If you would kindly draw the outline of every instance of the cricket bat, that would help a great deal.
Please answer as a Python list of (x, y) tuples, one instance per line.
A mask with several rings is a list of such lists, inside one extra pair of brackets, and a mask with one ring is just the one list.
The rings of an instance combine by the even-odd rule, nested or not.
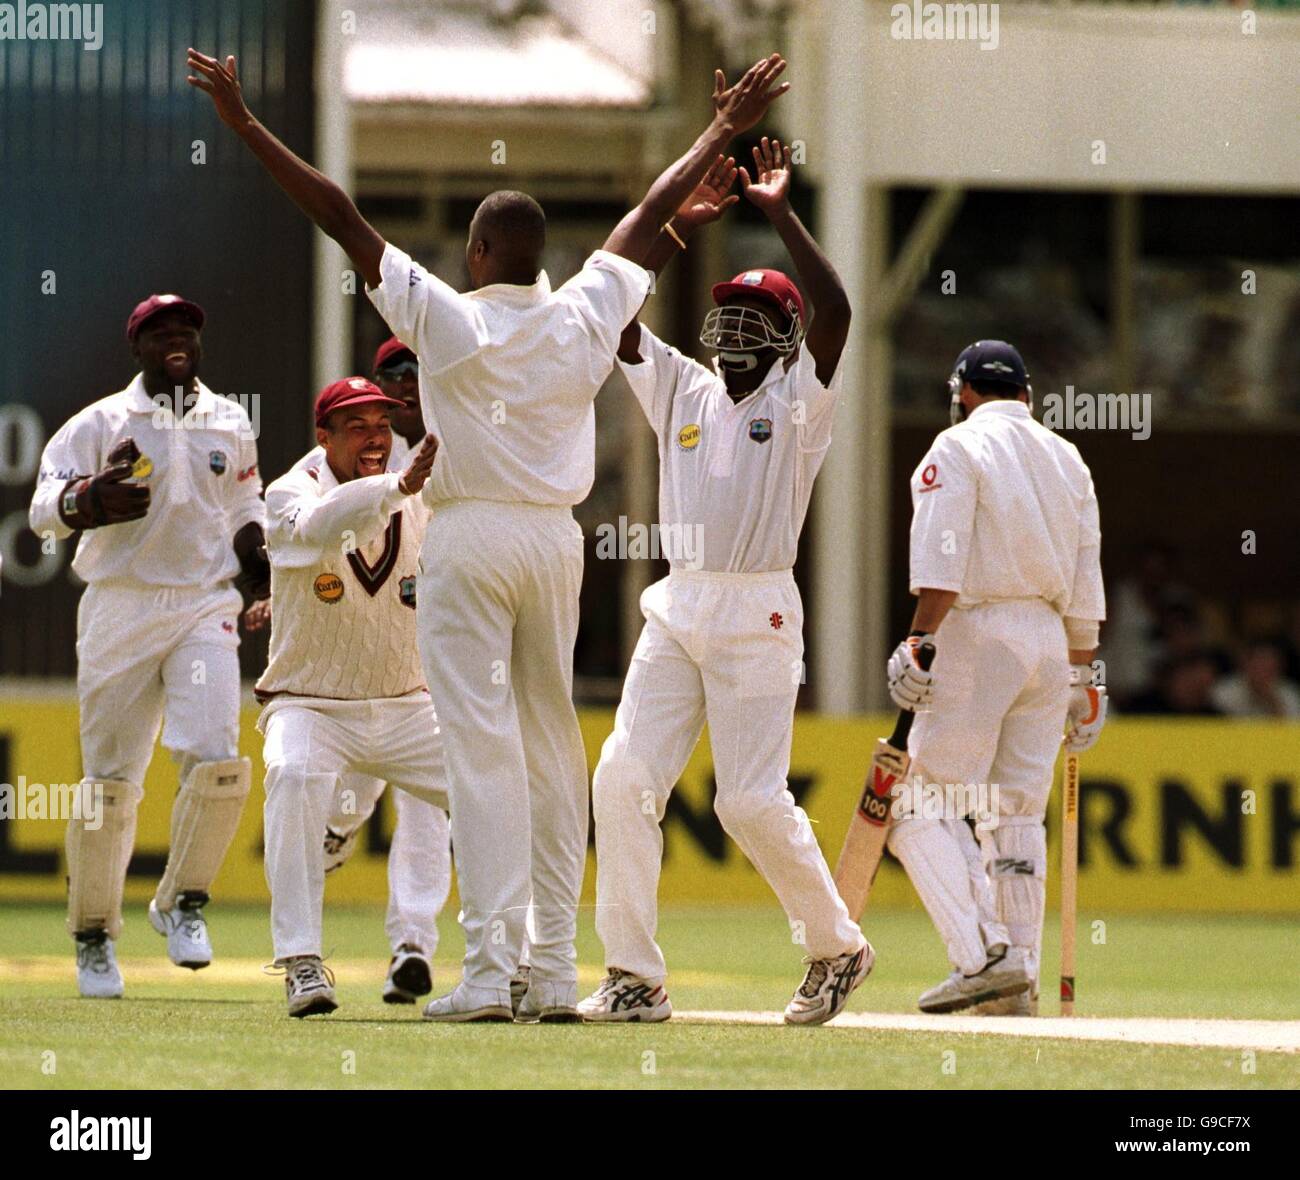
[(1061, 908), (1060, 1012), (1061, 1016), (1074, 1016), (1078, 862), (1079, 755), (1067, 752), (1064, 765), (1062, 819)]
[[(883, 855), (891, 817), (892, 792), (895, 784), (905, 779), (910, 765), (907, 743), (914, 716), (910, 710), (900, 710), (894, 730), (888, 739), (878, 739), (861, 797), (851, 819), (834, 876), (836, 887), (854, 922), (861, 921)], [(920, 648), (917, 658), (922, 669), (928, 671), (936, 653), (935, 645), (927, 643)]]

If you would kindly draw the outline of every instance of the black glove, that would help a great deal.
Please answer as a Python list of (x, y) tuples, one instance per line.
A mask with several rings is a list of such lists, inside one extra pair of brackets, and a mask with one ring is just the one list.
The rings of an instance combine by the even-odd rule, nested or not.
[(89, 529), (141, 519), (146, 516), (152, 496), (148, 487), (125, 483), (132, 475), (133, 465), (141, 454), (131, 438), (127, 438), (115, 445), (108, 455), (106, 466), (94, 476), (75, 478), (66, 484), (59, 497), (59, 514), (64, 523), (74, 529)]
[(246, 602), (266, 600), (271, 594), (271, 568), (267, 554), (262, 526), (254, 521), (242, 527), (234, 536), (233, 547), (242, 569), (233, 581)]

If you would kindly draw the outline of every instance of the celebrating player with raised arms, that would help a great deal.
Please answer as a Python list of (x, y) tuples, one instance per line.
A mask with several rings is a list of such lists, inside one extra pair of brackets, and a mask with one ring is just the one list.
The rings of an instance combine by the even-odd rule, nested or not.
[[(641, 596), (646, 621), (627, 674), (613, 732), (604, 745), (594, 781), (598, 930), (609, 975), (579, 1010), (590, 1021), (658, 1021), (670, 1017), (665, 960), (655, 940), (663, 819), (669, 796), (708, 721), (717, 787), (715, 809), (723, 826), (776, 892), (809, 966), (784, 1015), (788, 1023), (817, 1024), (833, 1018), (872, 968), (874, 953), (841, 901), (805, 814), (787, 788), (794, 708), (803, 667), (802, 606), (792, 571), (814, 480), (827, 453), (851, 309), (840, 279), (789, 206), (790, 151), (765, 137), (754, 152), (756, 176), (740, 171), (746, 197), (765, 212), (793, 259), (812, 306), (807, 310), (797, 285), (776, 270), (750, 270), (712, 288), (717, 307), (707, 315), (700, 341), (718, 354), (713, 370), (687, 358), (633, 320), (622, 334), (618, 362), (657, 437), (660, 460), (660, 529), (669, 537), (698, 533), (699, 553), (667, 553), (671, 573)], [(726, 195), (737, 172), (733, 160), (720, 158), (654, 245), (645, 264), (656, 270), (737, 198)]]
[[(1044, 818), (1063, 727), (1068, 751), (1084, 751), (1095, 742), (1105, 718), (1105, 689), (1094, 682), (1092, 663), (1106, 606), (1101, 575), (1099, 509), (1089, 471), (1075, 447), (1032, 419), (1030, 382), (1020, 353), (1006, 342), (985, 339), (962, 351), (949, 380), (952, 426), (940, 433), (912, 475), (910, 588), (918, 600), (910, 633), (888, 661), (889, 691), (900, 707), (920, 711), (909, 736), (911, 798), (896, 810), (887, 845), (903, 864), (944, 941), (953, 972), (919, 998), (922, 1011), (947, 1013), (986, 1004), (985, 1011), (1028, 1015), (1036, 1002), (1045, 896), (1046, 848)], [(987, 788), (987, 815), (956, 814), (952, 804), (970, 808)], [(915, 653), (925, 643), (938, 649), (929, 672), (920, 668)], [(938, 791), (943, 812), (920, 793)], [(967, 818), (978, 819), (979, 844)]]
[(78, 983), (82, 996), (119, 997), (124, 990), (113, 947), (122, 925), (122, 898), (144, 778), (158, 733), (179, 768), (180, 789), (172, 806), (170, 856), (148, 913), (151, 922), (167, 939), (169, 956), (177, 965), (199, 969), (213, 958), (203, 908), (237, 826), (251, 780), (249, 762), (238, 755), (240, 588), (256, 602), (269, 595), (269, 572), (263, 550), (261, 486), (253, 428), (245, 411), (233, 400), (217, 396), (198, 379), (204, 311), (178, 295), (154, 295), (137, 305), (127, 323), (127, 337), (141, 370), (126, 388), (86, 407), (58, 430), (46, 447), (30, 512), (31, 529), (63, 538), (83, 529), (72, 568), (88, 583), (78, 610), (77, 671), (84, 797), (96, 791), (102, 800), (102, 818), (74, 815), (67, 827), (68, 925), (77, 942)]
[(340, 188), (291, 153), (250, 115), (240, 93), (233, 56), (222, 62), (190, 50), (191, 83), (211, 95), (218, 112), (301, 209), (344, 248), (364, 278), (378, 311), (419, 357), (422, 416), (444, 448), (424, 498), (434, 509), (422, 553), (419, 617), (421, 655), (443, 732), (466, 947), (463, 981), (453, 992), (430, 1002), (423, 1015), (436, 1021), (511, 1020), (509, 982), (519, 962), (530, 895), (536, 908), (531, 978), (519, 1018), (563, 1021), (577, 1019), (576, 918), (587, 847), (588, 792), (585, 753), (571, 696), (584, 540), (572, 513), (594, 482), (594, 399), (612, 367), (619, 336), (649, 291), (650, 276), (640, 263), (669, 217), (694, 189), (729, 139), (755, 125), (786, 85), (775, 82), (786, 64), (776, 53), (757, 63), (732, 87), (715, 74), (714, 117), (692, 147), (661, 175), (578, 274), (553, 292), (542, 266), (546, 219), (538, 203), (521, 192), (492, 192), (479, 206), (469, 228), (465, 259), (474, 291), (459, 294), (379, 235)]

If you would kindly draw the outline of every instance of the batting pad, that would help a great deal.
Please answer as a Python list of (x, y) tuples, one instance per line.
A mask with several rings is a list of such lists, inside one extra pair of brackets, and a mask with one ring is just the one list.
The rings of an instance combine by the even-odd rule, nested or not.
[(123, 892), (128, 863), (134, 844), (138, 807), (144, 793), (140, 786), (126, 781), (85, 779), (78, 787), (79, 798), (87, 801), (98, 797), (98, 807), (77, 807), (79, 813), (68, 821), (65, 840), (68, 881), (68, 929), (72, 935), (101, 929), (115, 940), (121, 932)]
[(1026, 949), (1030, 958), (1030, 973), (1037, 980), (1041, 947), (1045, 902), (1046, 853), (1046, 832), (1041, 818), (1012, 817), (1002, 819), (1000, 826), (987, 834), (988, 871), (996, 893), (999, 916), (1013, 944)]
[(172, 910), (179, 893), (191, 891), (209, 893), (237, 829), (243, 806), (251, 786), (251, 764), (247, 757), (195, 764), (184, 781), (172, 809), (169, 858), (155, 897), (158, 910)]

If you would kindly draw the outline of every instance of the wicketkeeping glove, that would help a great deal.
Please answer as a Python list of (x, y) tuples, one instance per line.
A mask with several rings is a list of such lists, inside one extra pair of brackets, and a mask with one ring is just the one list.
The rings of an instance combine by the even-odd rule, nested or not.
[(936, 639), (932, 633), (914, 633), (896, 647), (887, 664), (888, 687), (892, 699), (899, 708), (914, 712), (926, 712), (932, 703), (934, 678), (931, 672), (922, 668), (918, 659), (918, 651), (923, 644), (936, 645)]
[(1065, 734), (1062, 742), (1068, 753), (1081, 753), (1091, 748), (1096, 742), (1107, 717), (1107, 697), (1104, 685), (1096, 681), (1092, 669), (1077, 665), (1070, 668), (1070, 693)]
[(129, 437), (115, 445), (108, 455), (106, 466), (94, 476), (71, 479), (60, 494), (59, 513), (64, 522), (73, 529), (90, 529), (142, 519), (148, 511), (151, 497), (149, 487), (123, 482), (130, 479), (134, 462), (140, 458), (140, 451)]

